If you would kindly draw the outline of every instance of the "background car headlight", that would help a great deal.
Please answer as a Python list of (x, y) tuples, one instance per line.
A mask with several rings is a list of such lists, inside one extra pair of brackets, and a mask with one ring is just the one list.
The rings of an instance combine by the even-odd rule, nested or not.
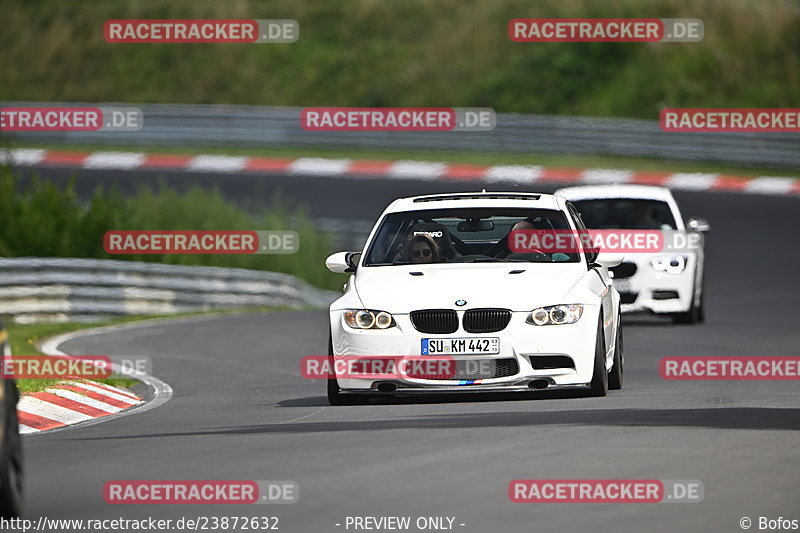
[(343, 314), (344, 320), (349, 327), (356, 329), (386, 329), (396, 325), (395, 321), (390, 313), (383, 311), (363, 309), (356, 309), (352, 310), (346, 310)]
[(651, 266), (657, 271), (666, 272), (672, 274), (679, 274), (685, 270), (687, 263), (687, 256), (674, 255), (672, 256), (663, 256), (657, 257), (651, 260)]
[(561, 305), (538, 308), (532, 311), (526, 321), (527, 323), (541, 326), (546, 325), (554, 325), (571, 324), (577, 322), (582, 315), (583, 306), (579, 304)]

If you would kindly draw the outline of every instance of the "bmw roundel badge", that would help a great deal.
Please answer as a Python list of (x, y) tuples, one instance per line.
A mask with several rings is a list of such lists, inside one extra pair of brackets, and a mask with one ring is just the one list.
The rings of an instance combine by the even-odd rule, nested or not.
[(458, 306), (463, 306), (467, 304), (466, 300), (460, 299), (458, 300), (456, 300), (455, 303)]

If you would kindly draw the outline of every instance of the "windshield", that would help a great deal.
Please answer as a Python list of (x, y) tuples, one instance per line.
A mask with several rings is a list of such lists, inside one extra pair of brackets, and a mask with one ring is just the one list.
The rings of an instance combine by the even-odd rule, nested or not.
[(676, 229), (675, 221), (670, 208), (666, 202), (657, 200), (614, 198), (612, 199), (601, 199), (581, 200), (572, 202), (580, 213), (582, 219), (588, 229), (624, 229), (665, 230)]
[(363, 265), (370, 266), (435, 263), (524, 262), (550, 263), (579, 262), (581, 257), (575, 253), (514, 253), (508, 247), (508, 236), (511, 230), (531, 227), (548, 230), (571, 230), (563, 212), (556, 210), (542, 209), (475, 208), (413, 211), (389, 214), (385, 217), (369, 247)]

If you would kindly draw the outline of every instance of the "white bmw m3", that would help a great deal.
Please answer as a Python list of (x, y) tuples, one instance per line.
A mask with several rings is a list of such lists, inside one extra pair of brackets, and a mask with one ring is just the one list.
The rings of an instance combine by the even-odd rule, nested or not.
[[(331, 405), (357, 403), (372, 395), (391, 395), (411, 393), (528, 391), (532, 389), (584, 389), (588, 395), (604, 396), (608, 389), (621, 389), (623, 380), (622, 332), (620, 325), (620, 299), (606, 270), (620, 263), (623, 257), (581, 248), (574, 253), (547, 253), (540, 250), (513, 251), (508, 242), (513, 229), (586, 230), (575, 208), (562, 197), (544, 194), (483, 192), (444, 194), (397, 199), (385, 210), (371, 232), (363, 252), (338, 252), (325, 261), (330, 271), (351, 274), (342, 296), (330, 306), (329, 361), (336, 370), (327, 385)], [(355, 358), (363, 362), (372, 358), (409, 358), (416, 361), (447, 360), (448, 372), (349, 372), (341, 362)]]

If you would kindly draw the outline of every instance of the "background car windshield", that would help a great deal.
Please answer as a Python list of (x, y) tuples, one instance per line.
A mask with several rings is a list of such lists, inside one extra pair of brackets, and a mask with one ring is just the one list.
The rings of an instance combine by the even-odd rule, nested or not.
[(578, 210), (585, 225), (590, 229), (659, 229), (663, 230), (676, 229), (675, 221), (668, 203), (659, 200), (614, 198), (616, 199), (603, 199), (581, 200), (572, 202)]
[(517, 223), (525, 221), (542, 230), (570, 230), (565, 214), (560, 211), (545, 209), (472, 208), (430, 210), (393, 213), (386, 216), (369, 247), (364, 266), (379, 266), (420, 263), (517, 262), (557, 263), (581, 261), (579, 255), (574, 253), (514, 253), (508, 247), (508, 235)]

